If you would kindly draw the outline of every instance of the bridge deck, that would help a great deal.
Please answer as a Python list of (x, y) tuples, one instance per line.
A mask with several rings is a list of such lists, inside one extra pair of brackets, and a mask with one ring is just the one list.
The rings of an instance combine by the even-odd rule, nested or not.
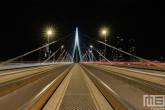
[(84, 109), (97, 110), (101, 109), (102, 110), (111, 110), (113, 109), (107, 101), (102, 95), (100, 92), (95, 86), (78, 64), (75, 64), (71, 71), (68, 74), (64, 80), (56, 91), (50, 99), (44, 108), (44, 110), (51, 110), (60, 109), (64, 110), (73, 109), (71, 110), (78, 109)]

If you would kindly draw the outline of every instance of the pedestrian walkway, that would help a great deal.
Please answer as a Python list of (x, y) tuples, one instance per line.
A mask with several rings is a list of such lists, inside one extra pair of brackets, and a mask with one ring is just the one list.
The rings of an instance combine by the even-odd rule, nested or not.
[[(59, 110), (57, 109), (64, 110), (104, 110), (109, 109), (107, 110), (112, 110), (112, 108), (105, 98), (104, 98), (100, 92), (95, 86), (91, 80), (90, 80), (82, 69), (79, 64), (75, 64), (74, 66), (68, 74), (67, 76), (57, 90), (53, 95), (47, 104), (44, 108), (46, 110), (46, 109), (53, 110)], [(62, 86), (64, 87), (61, 87)]]

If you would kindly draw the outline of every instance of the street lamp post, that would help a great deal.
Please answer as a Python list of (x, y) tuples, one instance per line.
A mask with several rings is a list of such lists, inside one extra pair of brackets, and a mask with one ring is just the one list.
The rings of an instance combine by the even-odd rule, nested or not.
[(103, 30), (102, 32), (105, 36), (105, 51), (104, 49), (105, 53), (104, 51), (104, 57), (106, 57), (106, 30)]
[(61, 59), (62, 57), (62, 48), (64, 48), (63, 44), (61, 47)]
[(55, 62), (55, 53), (53, 57), (53, 62)]
[(64, 48), (63, 44), (61, 47), (61, 55), (62, 53), (62, 48)]
[(49, 38), (52, 33), (53, 32), (49, 30), (47, 33), (48, 35), (48, 59), (50, 55), (49, 52)]
[(93, 47), (94, 46), (90, 45), (91, 51), (92, 61), (93, 63), (93, 52), (92, 51)]

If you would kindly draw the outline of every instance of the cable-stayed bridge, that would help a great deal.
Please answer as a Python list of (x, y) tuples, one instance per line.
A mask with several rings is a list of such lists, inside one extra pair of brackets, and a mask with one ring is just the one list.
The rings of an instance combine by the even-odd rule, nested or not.
[[(34, 110), (38, 109), (51, 110), (98, 110), (111, 110), (115, 109), (120, 110), (132, 110), (136, 109), (143, 110), (141, 109), (161, 108), (165, 109), (164, 101), (165, 87), (165, 70), (164, 63), (154, 62), (151, 61), (132, 54), (110, 45), (101, 41), (92, 38), (80, 32), (79, 31), (77, 26), (75, 32), (65, 37), (49, 43), (45, 45), (19, 56), (0, 63), (0, 109), (5, 110), (14, 110), (18, 109), (23, 110)], [(136, 59), (136, 61), (129, 62), (123, 61), (113, 61), (108, 59), (106, 53), (102, 54), (99, 50), (99, 47), (92, 45), (89, 39), (94, 42), (101, 44), (107, 48), (111, 48), (122, 53), (132, 57)], [(51, 45), (67, 38), (66, 42), (55, 51), (50, 54), (45, 52), (46, 56), (46, 59), (42, 59), (43, 54), (39, 54), (38, 60), (34, 61), (27, 61), (22, 59), (35, 52), (39, 52), (44, 48), (46, 48)], [(160, 103), (152, 103), (156, 101)], [(157, 96), (159, 100), (155, 99)], [(59, 53), (59, 56), (55, 55)]]

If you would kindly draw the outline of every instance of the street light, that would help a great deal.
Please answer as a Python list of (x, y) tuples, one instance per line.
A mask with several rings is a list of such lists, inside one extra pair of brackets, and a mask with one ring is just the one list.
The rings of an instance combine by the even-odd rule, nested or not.
[(93, 46), (91, 45), (90, 44), (91, 52), (90, 51), (92, 58), (92, 63), (93, 61), (93, 51), (92, 53)]
[(106, 35), (107, 31), (105, 29), (104, 31), (103, 29), (102, 34), (105, 35), (105, 50), (104, 57), (106, 57)]
[(49, 30), (47, 33), (49, 34), (47, 35), (51, 35), (52, 33), (53, 32)]
[(61, 47), (61, 55), (62, 53), (62, 48), (64, 48), (63, 44)]
[(91, 50), (93, 47), (91, 44), (90, 46)]
[(48, 39), (48, 59), (50, 55), (49, 54), (49, 38), (52, 33), (52, 31), (50, 30), (47, 31)]
[[(62, 54), (62, 48), (64, 48), (63, 44), (61, 47), (61, 58), (63, 57)], [(61, 61), (62, 61), (63, 60), (61, 60)]]
[(91, 51), (92, 52), (93, 47), (94, 46), (90, 45)]

